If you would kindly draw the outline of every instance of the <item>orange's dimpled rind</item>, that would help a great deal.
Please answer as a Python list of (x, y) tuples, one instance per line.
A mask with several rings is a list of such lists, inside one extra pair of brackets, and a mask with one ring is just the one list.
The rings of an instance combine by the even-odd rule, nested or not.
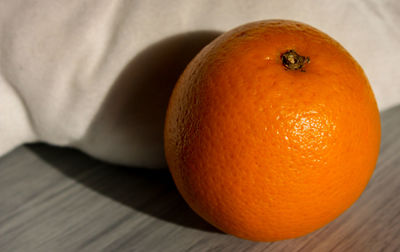
[[(378, 156), (380, 140), (380, 118), (373, 92), (361, 67), (342, 46), (325, 34), (305, 24), (284, 20), (272, 20), (252, 23), (237, 28), (222, 35), (207, 46), (193, 59), (180, 78), (170, 99), (165, 126), (165, 153), (170, 170), (178, 189), (193, 210), (209, 222), (224, 231), (242, 238), (260, 241), (273, 241), (297, 237), (311, 232), (325, 225), (340, 215), (358, 199), (372, 175)], [(282, 64), (281, 55), (288, 50), (294, 50), (300, 55), (310, 57), (310, 62), (304, 65), (303, 70), (288, 70)]]

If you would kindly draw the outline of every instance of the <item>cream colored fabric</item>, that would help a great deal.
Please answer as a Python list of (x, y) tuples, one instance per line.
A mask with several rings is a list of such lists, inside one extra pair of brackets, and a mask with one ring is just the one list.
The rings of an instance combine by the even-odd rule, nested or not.
[(397, 68), (400, 61), (400, 2), (396, 0), (291, 1), (287, 0), (254, 1), (248, 0), (220, 1), (152, 0), (2, 0), (0, 4), (0, 155), (25, 142), (42, 141), (57, 145), (76, 147), (98, 158), (112, 162), (143, 167), (165, 167), (162, 144), (162, 130), (166, 103), (173, 84), (183, 67), (198, 50), (222, 32), (248, 22), (264, 19), (292, 19), (307, 23), (327, 33), (339, 41), (361, 64), (370, 80), (381, 110), (385, 109), (400, 103), (400, 72)]

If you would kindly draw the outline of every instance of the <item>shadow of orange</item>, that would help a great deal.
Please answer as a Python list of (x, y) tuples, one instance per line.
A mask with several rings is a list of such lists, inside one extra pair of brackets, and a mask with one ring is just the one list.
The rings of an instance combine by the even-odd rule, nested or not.
[[(77, 145), (83, 150), (96, 157), (101, 157), (109, 161), (130, 165), (145, 167), (166, 167), (163, 146), (163, 130), (166, 110), (171, 92), (178, 78), (192, 58), (206, 45), (222, 33), (214, 31), (197, 31), (174, 36), (161, 41), (149, 47), (135, 57), (125, 68), (115, 82), (83, 139)], [(108, 139), (103, 139), (105, 135)]]

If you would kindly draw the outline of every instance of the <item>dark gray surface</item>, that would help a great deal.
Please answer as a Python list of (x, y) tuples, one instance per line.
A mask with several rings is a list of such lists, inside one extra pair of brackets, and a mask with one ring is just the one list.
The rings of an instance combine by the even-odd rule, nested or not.
[(39, 144), (20, 147), (0, 160), (0, 251), (382, 251), (400, 251), (400, 105), (381, 114), (383, 123), (381, 151), (376, 171), (366, 190), (361, 197), (352, 207), (336, 220), (325, 227), (307, 236), (296, 239), (272, 243), (259, 243), (243, 240), (221, 233), (192, 212), (179, 195), (167, 170), (160, 171), (126, 168), (107, 164), (93, 159), (77, 151)]

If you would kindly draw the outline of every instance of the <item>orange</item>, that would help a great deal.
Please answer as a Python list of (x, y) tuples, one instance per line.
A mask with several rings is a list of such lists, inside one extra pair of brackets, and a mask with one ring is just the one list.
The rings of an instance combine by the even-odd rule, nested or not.
[(173, 91), (167, 112), (165, 128), (165, 153), (169, 168), (178, 189), (191, 208), (211, 224), (225, 232), (246, 239), (258, 241), (274, 241), (302, 236), (326, 225), (348, 209), (360, 196), (372, 175), (378, 156), (380, 141), (380, 120), (376, 102), (368, 81), (361, 67), (340, 44), (322, 32), (306, 24), (284, 20), (270, 20), (246, 24), (223, 34), (204, 48), (191, 62), (182, 74)]

